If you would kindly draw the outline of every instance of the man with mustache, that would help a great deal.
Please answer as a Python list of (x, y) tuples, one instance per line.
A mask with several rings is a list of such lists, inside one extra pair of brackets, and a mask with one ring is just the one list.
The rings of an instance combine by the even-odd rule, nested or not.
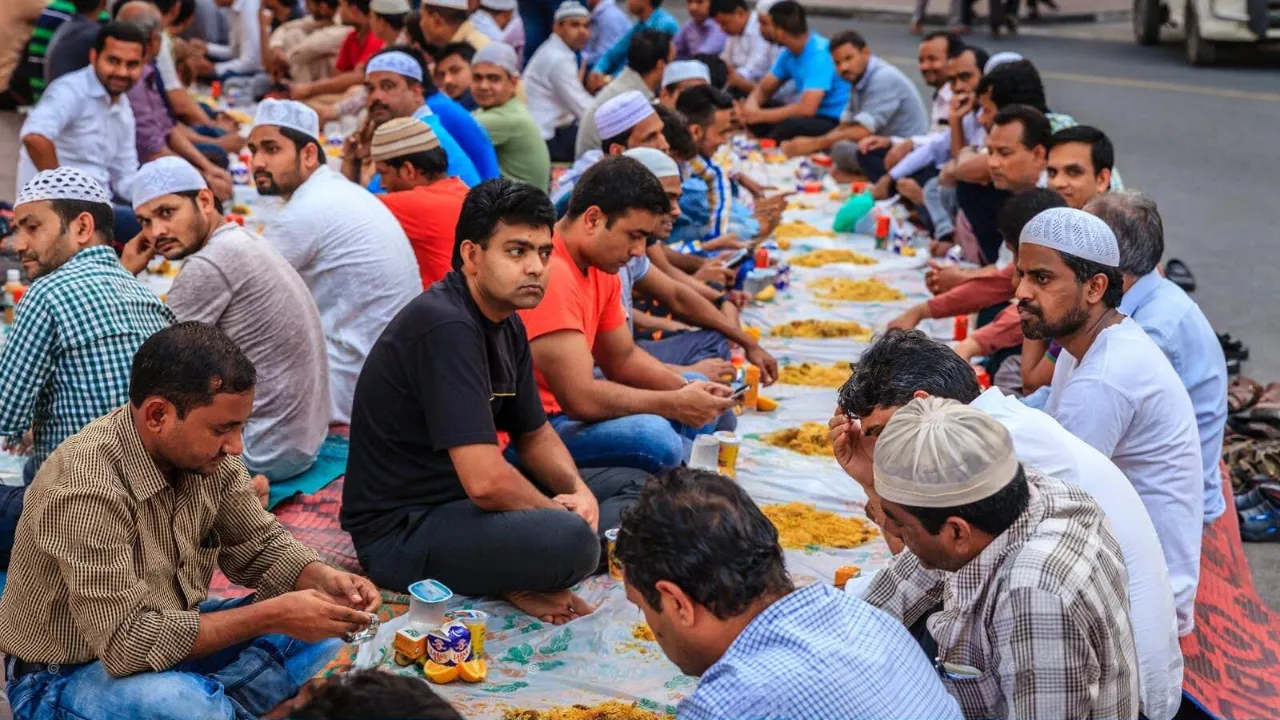
[[(80, 170), (117, 198), (128, 199), (131, 194), (133, 180), (138, 168), (134, 118), (129, 100), (125, 95), (142, 73), (148, 36), (141, 29), (131, 23), (111, 23), (100, 29), (88, 66), (59, 78), (50, 85), (28, 116), (20, 132), (21, 146), (17, 184), (22, 188), (40, 171), (66, 166)], [(138, 224), (126, 200), (114, 201), (114, 236), (121, 244), (138, 233)]]
[(196, 320), (216, 326), (243, 350), (260, 374), (251, 414), (245, 426), (242, 459), (252, 474), (260, 495), (266, 492), (268, 481), (284, 481), (310, 468), (328, 431), (330, 404), (324, 334), (316, 304), (300, 275), (269, 243), (235, 223), (225, 221), (219, 204), (200, 173), (184, 160), (170, 155), (143, 165), (135, 181), (133, 203), (143, 229), (137, 241), (140, 251), (131, 270), (140, 271), (149, 257), (157, 253), (172, 261), (184, 260), (165, 301), (180, 321)]
[[(497, 178), (472, 189), (461, 210), (452, 255), (452, 272), (406, 306), (381, 334), (359, 379), (352, 418), (351, 450), (341, 512), (342, 527), (351, 533), (360, 561), (380, 586), (402, 590), (423, 577), (437, 578), (461, 595), (503, 597), (522, 611), (557, 625), (591, 612), (592, 608), (568, 588), (606, 566), (601, 533), (617, 526), (622, 510), (631, 504), (646, 476), (634, 470), (598, 469), (580, 472), (542, 409), (524, 324), (515, 312), (538, 307), (549, 287), (555, 213), (545, 194), (529, 185)], [(511, 438), (505, 458), (499, 432)]]
[(1137, 322), (1118, 311), (1124, 293), (1118, 240), (1106, 222), (1089, 213), (1072, 208), (1053, 208), (1035, 217), (1022, 229), (1017, 264), (1020, 282), (1015, 293), (1024, 336), (1034, 340), (1056, 340), (1062, 347), (1044, 410), (1066, 429), (1110, 458), (1132, 483), (1155, 524), (1173, 588), (1180, 637), (1192, 631), (1204, 512), (1204, 472), (1195, 411), (1185, 387), (1167, 358)]
[(311, 291), (319, 311), (327, 345), (332, 422), (348, 424), (356, 381), (366, 356), (386, 324), (422, 290), (417, 262), (405, 233), (393, 214), (373, 195), (325, 165), (325, 155), (319, 143), (319, 120), (314, 110), (296, 101), (265, 100), (260, 104), (249, 139), (253, 177), (259, 194), (280, 196), (288, 203), (266, 228), (264, 236), (297, 271)]
[[(23, 479), (29, 484), (47, 457), (64, 440), (127, 399), (129, 367), (138, 348), (149, 336), (173, 323), (173, 313), (155, 295), (121, 267), (112, 249), (112, 208), (107, 192), (85, 173), (69, 166), (40, 172), (23, 187), (14, 205), (16, 231), (11, 241), (33, 283), (24, 296), (0, 358), (0, 429), (7, 449), (27, 456)], [(0, 562), (7, 564), (17, 520), (22, 511), (23, 487), (0, 487)]]

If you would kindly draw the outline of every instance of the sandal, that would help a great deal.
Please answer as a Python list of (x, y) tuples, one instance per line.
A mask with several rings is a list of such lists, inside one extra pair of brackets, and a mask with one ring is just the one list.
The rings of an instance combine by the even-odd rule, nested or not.
[(1230, 334), (1219, 334), (1217, 335), (1225, 357), (1229, 359), (1235, 358), (1242, 361), (1249, 359), (1249, 349), (1242, 341), (1233, 339)]
[(1188, 266), (1183, 262), (1177, 259), (1169, 259), (1165, 265), (1165, 277), (1171, 281), (1188, 293), (1193, 293), (1196, 288), (1196, 281)]
[(1271, 421), (1280, 420), (1280, 383), (1269, 383), (1248, 415), (1251, 419)]
[(1250, 409), (1258, 402), (1263, 392), (1263, 386), (1253, 379), (1242, 376), (1233, 377), (1229, 384), (1227, 394), (1229, 412), (1234, 414)]

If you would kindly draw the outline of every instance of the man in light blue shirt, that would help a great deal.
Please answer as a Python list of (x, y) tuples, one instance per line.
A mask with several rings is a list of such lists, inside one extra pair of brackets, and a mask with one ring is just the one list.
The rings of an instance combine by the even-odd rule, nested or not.
[(1224, 513), (1225, 504), (1219, 467), (1227, 412), (1227, 374), (1224, 353), (1212, 327), (1198, 305), (1180, 288), (1156, 271), (1164, 249), (1162, 221), (1155, 201), (1137, 192), (1113, 192), (1097, 196), (1084, 208), (1108, 224), (1116, 235), (1120, 251), (1124, 294), (1118, 310), (1138, 323), (1166, 356), (1184, 385), (1191, 399), (1199, 432), (1204, 478), (1204, 522), (1208, 525)]
[(600, 58), (631, 30), (633, 23), (623, 10), (617, 6), (616, 0), (587, 0), (590, 11), (590, 38), (582, 54), (582, 59), (588, 68), (593, 67)]
[[(676, 18), (660, 6), (663, 0), (627, 0), (628, 11), (639, 18), (639, 22), (634, 25), (597, 60), (592, 67), (592, 74), (600, 76), (614, 76), (626, 66), (632, 37), (638, 30), (649, 29), (660, 31), (674, 37), (680, 29), (680, 25)], [(599, 77), (588, 86), (599, 84)]]
[(914, 638), (897, 619), (821, 581), (796, 590), (786, 570), (777, 531), (738, 483), (712, 472), (679, 468), (649, 482), (622, 520), (614, 553), (624, 572), (627, 598), (641, 609), (665, 654), (686, 674), (701, 677), (698, 687), (677, 706), (676, 719), (774, 718), (827, 720), (833, 718), (924, 718), (944, 720), (963, 716)]
[[(850, 84), (838, 74), (829, 50), (830, 46), (826, 38), (809, 30), (804, 8), (792, 0), (783, 0), (771, 6), (769, 13), (776, 42), (783, 48), (772, 68), (750, 94), (740, 115), (756, 135), (782, 141), (797, 137), (820, 137), (835, 128), (850, 97)], [(776, 107), (767, 107), (780, 87), (791, 80), (800, 96), (796, 102)]]

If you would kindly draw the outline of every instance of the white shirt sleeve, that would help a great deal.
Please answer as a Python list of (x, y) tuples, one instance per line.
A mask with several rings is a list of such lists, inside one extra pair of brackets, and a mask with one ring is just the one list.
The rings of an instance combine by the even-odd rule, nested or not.
[(237, 24), (238, 34), (238, 42), (234, 43), (235, 57), (223, 62), (215, 64), (215, 72), (220, 75), (230, 72), (239, 73), (254, 73), (261, 70), (260, 26), (256, 3), (245, 3), (245, 7), (236, 14), (234, 20)]
[(68, 76), (65, 80), (61, 78), (49, 85), (39, 101), (31, 110), (20, 132), (20, 138), (27, 135), (36, 134), (43, 136), (56, 144), (57, 139), (69, 123), (78, 115), (81, 98), (79, 85), (72, 76)]
[(1068, 431), (1110, 458), (1133, 419), (1136, 409), (1127, 396), (1102, 380), (1090, 377), (1072, 377), (1059, 397), (1054, 413), (1055, 419)]
[(571, 54), (562, 63), (562, 67), (553, 72), (550, 77), (551, 86), (557, 97), (562, 108), (572, 113), (577, 120), (581, 121), (593, 104), (594, 99), (584, 88), (579, 78)]
[(739, 70), (740, 74), (754, 82), (759, 82), (768, 74), (772, 67), (774, 59), (771, 43), (764, 39), (758, 30), (749, 36), (749, 58), (746, 64)]
[(163, 33), (161, 49), (156, 58), (156, 63), (160, 78), (166, 92), (184, 89), (185, 87), (178, 75), (172, 52), (172, 43), (167, 33)]
[(132, 186), (139, 168), (136, 141), (136, 135), (135, 124), (130, 113), (129, 129), (127, 140), (116, 143), (115, 153), (108, 167), (111, 178), (112, 190), (116, 196), (127, 201), (132, 197)]

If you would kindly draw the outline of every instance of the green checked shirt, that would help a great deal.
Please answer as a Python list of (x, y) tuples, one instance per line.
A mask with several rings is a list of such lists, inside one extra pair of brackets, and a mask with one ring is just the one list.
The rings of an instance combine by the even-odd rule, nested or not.
[(127, 402), (132, 360), (137, 350), (148, 337), (175, 321), (170, 308), (121, 266), (113, 250), (103, 245), (83, 249), (58, 269), (33, 283), (19, 304), (16, 320), (0, 358), (0, 434), (15, 440), (31, 429), (33, 434), (32, 454), (38, 467), (61, 442), (98, 417)]

